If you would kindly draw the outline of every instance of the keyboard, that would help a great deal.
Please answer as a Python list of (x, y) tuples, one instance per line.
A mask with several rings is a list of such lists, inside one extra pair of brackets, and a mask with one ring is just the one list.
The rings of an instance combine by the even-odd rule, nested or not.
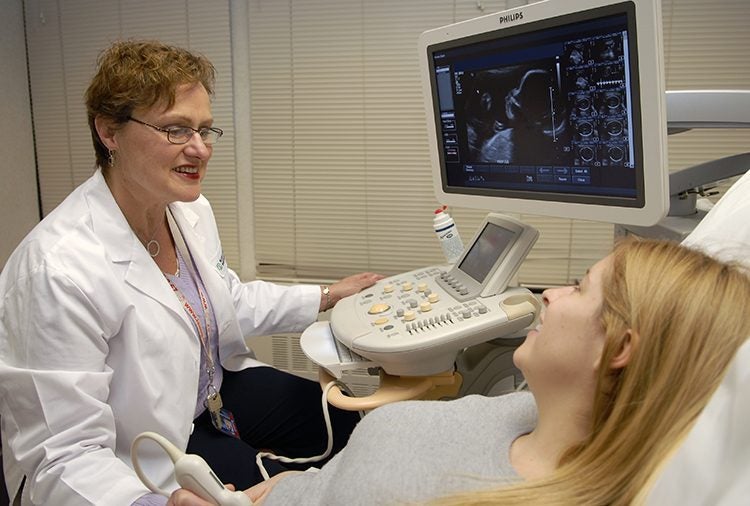
[(341, 379), (344, 372), (352, 370), (373, 367), (378, 367), (378, 364), (356, 353), (337, 340), (332, 334), (329, 322), (325, 321), (314, 323), (303, 332), (300, 341), (300, 345), (307, 358), (326, 370), (337, 379)]

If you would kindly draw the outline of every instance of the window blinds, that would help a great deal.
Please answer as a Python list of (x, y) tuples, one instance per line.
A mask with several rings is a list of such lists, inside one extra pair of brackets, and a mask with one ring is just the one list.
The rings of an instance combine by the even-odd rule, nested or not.
[[(227, 132), (215, 149), (203, 190), (214, 206), (229, 264), (236, 268), (255, 253), (258, 276), (270, 279), (331, 280), (364, 269), (389, 274), (443, 261), (431, 227), (432, 212), (438, 205), (433, 194), (417, 54), (417, 36), (424, 30), (519, 5), (525, 1), (425, 0), (412, 1), (276, 0), (246, 0), (246, 22), (229, 19), (239, 4), (227, 0), (210, 2), (190, 0), (25, 0), (31, 86), (42, 200), (46, 214), (92, 172), (93, 154), (82, 97), (99, 51), (116, 38), (152, 37), (200, 51), (210, 57), (219, 71), (214, 109), (215, 123)], [(748, 88), (750, 70), (745, 48), (750, 47), (750, 3), (745, 0), (662, 0), (667, 89)], [(570, 282), (610, 249), (612, 225), (527, 215), (519, 216), (540, 229), (541, 236), (518, 276), (522, 283), (542, 286)], [(750, 132), (739, 130), (703, 130), (669, 137), (671, 170), (747, 150)], [(231, 28), (247, 31), (249, 82), (232, 84)], [(484, 212), (465, 209), (452, 209), (465, 243), (469, 241)], [(233, 106), (238, 99), (250, 101), (250, 128), (234, 129)], [(235, 144), (250, 144), (250, 159), (235, 159)], [(251, 244), (239, 243), (239, 230), (245, 227), (255, 231)], [(238, 202), (253, 201), (253, 213), (238, 213)], [(239, 171), (252, 173), (251, 184), (238, 186)]]
[(144, 0), (25, 0), (29, 55), (29, 68), (43, 212), (47, 215), (75, 187), (90, 176), (94, 169), (94, 153), (86, 116), (84, 93), (94, 72), (97, 55), (114, 40), (133, 38), (153, 38), (201, 52), (210, 58), (217, 70), (216, 96), (213, 105), (215, 125), (225, 129), (225, 135), (216, 146), (203, 191), (211, 201), (218, 220), (225, 253), (230, 262), (236, 264), (239, 258), (236, 172), (235, 168), (231, 53), (229, 41), (229, 1), (165, 0), (157, 2)]
[[(290, 0), (283, 2), (252, 1), (249, 14), (252, 118), (252, 163), (258, 272), (263, 277), (286, 279), (336, 278), (358, 270), (373, 270), (389, 274), (443, 261), (430, 227), (432, 210), (438, 205), (432, 191), (415, 39), (421, 31), (516, 5), (503, 2), (444, 1), (404, 2), (395, 0), (376, 2)], [(741, 87), (750, 78), (742, 48), (747, 48), (748, 36), (741, 25), (750, 18), (750, 6), (742, 0), (711, 2), (673, 0), (663, 2), (668, 89)], [(519, 273), (519, 282), (530, 285), (569, 283), (611, 248), (613, 227), (607, 224), (525, 215), (523, 219), (538, 227), (542, 235)], [(741, 150), (748, 138), (747, 131), (701, 131), (670, 138), (670, 166), (674, 169)], [(465, 243), (469, 240), (484, 213), (465, 209), (452, 209)]]

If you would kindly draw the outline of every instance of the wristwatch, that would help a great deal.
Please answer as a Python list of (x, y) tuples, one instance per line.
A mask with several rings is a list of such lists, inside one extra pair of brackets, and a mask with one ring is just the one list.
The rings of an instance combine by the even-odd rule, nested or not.
[(325, 297), (326, 302), (325, 305), (324, 311), (326, 311), (331, 308), (331, 301), (330, 290), (329, 286), (325, 285), (324, 285), (320, 288), (322, 289), (322, 293)]

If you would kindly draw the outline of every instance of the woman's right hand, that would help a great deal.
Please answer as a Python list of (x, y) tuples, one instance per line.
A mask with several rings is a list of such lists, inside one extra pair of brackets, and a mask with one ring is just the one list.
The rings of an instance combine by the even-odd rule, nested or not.
[[(278, 474), (244, 491), (251, 501), (254, 506), (260, 505), (270, 492), (277, 482), (286, 477), (295, 474), (301, 473), (301, 471), (287, 471)], [(187, 489), (180, 488), (174, 491), (168, 499), (167, 506), (212, 506), (212, 503), (206, 501)], [(227, 484), (226, 487), (231, 490), (236, 490), (232, 484)]]
[[(167, 506), (214, 506), (213, 504), (201, 498), (189, 490), (180, 487), (171, 494), (167, 502)], [(235, 487), (231, 484), (225, 484), (227, 489), (234, 491)]]
[(168, 499), (167, 506), (213, 506), (210, 502), (206, 501), (187, 489), (179, 488), (172, 493)]

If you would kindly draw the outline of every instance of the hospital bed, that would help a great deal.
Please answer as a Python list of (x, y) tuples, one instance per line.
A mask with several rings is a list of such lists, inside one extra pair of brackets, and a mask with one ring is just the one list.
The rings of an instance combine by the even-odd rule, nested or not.
[(739, 350), (723, 381), (700, 416), (685, 440), (657, 477), (646, 502), (649, 506), (673, 505), (737, 506), (746, 505), (750, 496), (750, 432), (750, 378), (750, 341), (748, 341)]

